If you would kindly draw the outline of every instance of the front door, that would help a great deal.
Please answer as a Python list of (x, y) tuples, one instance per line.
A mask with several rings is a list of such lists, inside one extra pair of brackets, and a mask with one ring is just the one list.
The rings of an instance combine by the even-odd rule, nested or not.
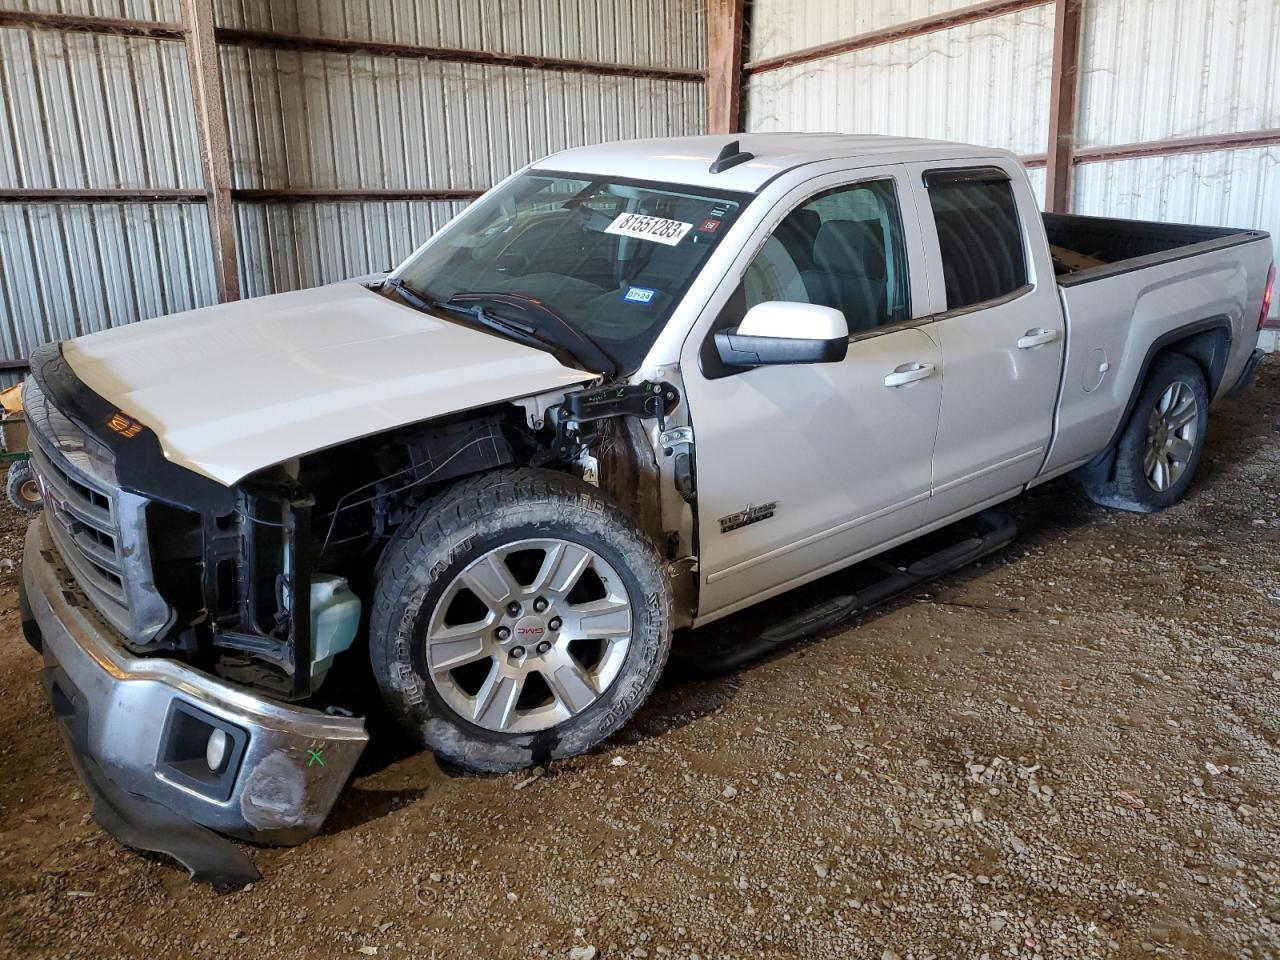
[[(709, 332), (687, 343), (682, 365), (694, 432), (701, 587), (698, 621), (727, 613), (842, 565), (922, 524), (931, 482), (931, 457), (942, 395), (941, 350), (929, 336), (912, 325), (910, 262), (921, 256), (918, 235), (903, 228), (915, 224), (914, 208), (898, 199), (908, 194), (890, 173), (796, 196), (764, 240)], [(844, 312), (852, 338), (846, 359), (840, 363), (725, 369), (714, 350), (713, 331), (735, 325), (752, 305), (777, 300), (826, 304)]]

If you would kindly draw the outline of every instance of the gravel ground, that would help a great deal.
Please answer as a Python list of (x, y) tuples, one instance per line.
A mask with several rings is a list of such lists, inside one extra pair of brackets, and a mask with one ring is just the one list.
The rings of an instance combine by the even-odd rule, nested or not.
[[(14, 606), (15, 574), (0, 570), (0, 758), (9, 772), (0, 783), (0, 954), (17, 957), (416, 957), (723, 958), (1280, 957), (1280, 567), (1280, 359), (1268, 360), (1252, 395), (1215, 407), (1207, 456), (1188, 501), (1157, 517), (1104, 512), (1058, 481), (1016, 503), (1022, 536), (1004, 552), (818, 640), (720, 681), (668, 679), (634, 722), (605, 749), (535, 776), (465, 777), (422, 755), (385, 755), (349, 787), (326, 832), (301, 848), (256, 850), (264, 881), (231, 895), (192, 886), (175, 866), (126, 852), (95, 828), (39, 692), (37, 657), (21, 642)], [(20, 521), (9, 511), (0, 518), (0, 557), (17, 558)]]

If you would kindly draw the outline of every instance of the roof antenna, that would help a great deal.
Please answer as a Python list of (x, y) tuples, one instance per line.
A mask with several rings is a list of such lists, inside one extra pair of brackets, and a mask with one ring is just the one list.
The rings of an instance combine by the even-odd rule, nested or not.
[(737, 139), (726, 144), (709, 167), (709, 172), (715, 174), (754, 159), (754, 154), (740, 150), (740, 144)]

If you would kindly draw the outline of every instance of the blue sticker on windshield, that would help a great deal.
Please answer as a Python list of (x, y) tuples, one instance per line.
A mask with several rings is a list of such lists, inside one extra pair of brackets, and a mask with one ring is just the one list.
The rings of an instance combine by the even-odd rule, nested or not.
[(649, 304), (657, 293), (656, 289), (631, 286), (625, 293), (621, 299), (625, 302), (629, 302), (643, 304)]

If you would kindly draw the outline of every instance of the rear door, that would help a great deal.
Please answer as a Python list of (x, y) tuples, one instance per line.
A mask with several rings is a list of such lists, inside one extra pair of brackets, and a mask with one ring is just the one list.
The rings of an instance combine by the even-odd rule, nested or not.
[[(932, 451), (942, 390), (939, 346), (913, 325), (913, 303), (928, 303), (917, 220), (911, 190), (894, 168), (826, 176), (790, 193), (751, 239), (684, 346), (680, 362), (695, 436), (700, 590), (699, 620), (726, 613), (846, 562), (921, 525), (930, 488)], [(843, 311), (851, 332), (844, 362), (742, 369), (722, 365), (714, 346), (714, 331), (737, 325), (751, 305), (770, 301), (819, 303)]]
[(929, 523), (1010, 495), (1038, 475), (1052, 435), (1054, 413), (1064, 355), (1065, 327), (1052, 268), (1044, 242), (1033, 243), (1029, 217), (1037, 208), (1024, 176), (997, 165), (964, 164), (918, 166), (913, 185), (920, 198), (924, 243), (931, 262), (930, 276), (942, 279), (931, 288), (933, 314), (924, 329), (940, 344), (946, 374), (938, 437), (934, 448), (932, 496), (925, 514)]

